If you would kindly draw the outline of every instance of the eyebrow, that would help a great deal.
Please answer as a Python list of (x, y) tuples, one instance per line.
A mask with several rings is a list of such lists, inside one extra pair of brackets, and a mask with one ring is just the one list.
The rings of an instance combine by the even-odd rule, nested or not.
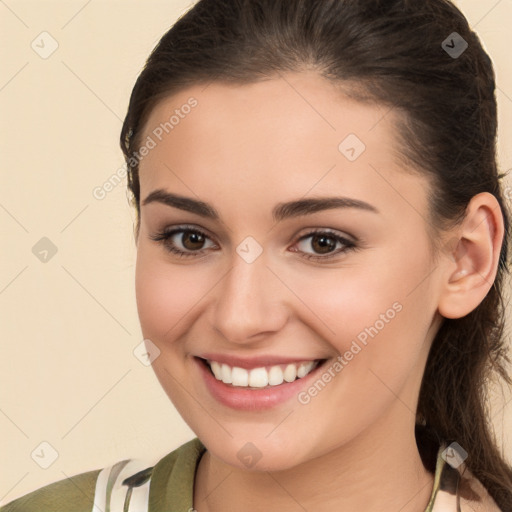
[[(287, 202), (278, 203), (272, 210), (272, 217), (275, 222), (279, 222), (291, 218), (315, 213), (320, 211), (337, 208), (355, 208), (375, 213), (379, 213), (378, 209), (363, 201), (345, 197), (320, 197), (295, 200)], [(150, 193), (142, 202), (142, 206), (152, 203), (159, 203), (196, 214), (203, 217), (215, 220), (219, 220), (220, 216), (216, 209), (206, 202), (175, 194), (170, 193), (163, 189), (157, 189)]]

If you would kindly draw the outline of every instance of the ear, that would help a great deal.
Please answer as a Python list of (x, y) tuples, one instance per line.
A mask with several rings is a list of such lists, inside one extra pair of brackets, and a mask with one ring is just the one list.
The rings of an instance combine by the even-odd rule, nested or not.
[(467, 207), (464, 221), (453, 231), (450, 246), (451, 258), (447, 257), (443, 265), (446, 265), (438, 307), (439, 314), (447, 318), (460, 318), (468, 314), (476, 308), (486, 296), (493, 284), (497, 271), (504, 233), (504, 224), (502, 212), (498, 201), (492, 194), (485, 192), (473, 197)]

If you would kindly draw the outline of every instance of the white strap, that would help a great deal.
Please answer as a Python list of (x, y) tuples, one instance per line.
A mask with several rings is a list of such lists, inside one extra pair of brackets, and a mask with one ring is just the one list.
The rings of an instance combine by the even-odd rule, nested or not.
[(131, 500), (130, 499), (128, 512), (147, 512), (149, 504), (149, 495), (150, 479), (146, 483), (141, 486), (132, 488)]
[(92, 512), (106, 512), (106, 504), (107, 484), (110, 473), (112, 466), (101, 470), (97, 478), (96, 483), (95, 490), (93, 507)]
[[(119, 474), (113, 485), (110, 501), (110, 512), (124, 512), (124, 506), (127, 494), (130, 488), (129, 486), (123, 485), (123, 481), (127, 478), (149, 467), (144, 461), (136, 460), (129, 460)], [(142, 485), (137, 487), (132, 487), (128, 512), (147, 512), (148, 508), (150, 479)]]
[(122, 485), (124, 480), (151, 466), (147, 461), (136, 459), (128, 459), (102, 469), (98, 475), (96, 483), (94, 501), (92, 512), (125, 512), (125, 504), (128, 495), (129, 505), (127, 512), (147, 512), (149, 504), (149, 492), (151, 477), (143, 485), (131, 487), (127, 485)]

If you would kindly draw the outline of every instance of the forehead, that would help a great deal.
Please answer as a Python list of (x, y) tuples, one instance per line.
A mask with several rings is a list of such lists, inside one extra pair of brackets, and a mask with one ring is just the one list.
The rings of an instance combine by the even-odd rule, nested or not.
[[(248, 137), (253, 147), (262, 142), (269, 148), (286, 151), (286, 143), (301, 137), (301, 141), (314, 140), (321, 136), (325, 141), (325, 146), (336, 144), (345, 135), (352, 133), (364, 140), (370, 138), (377, 125), (381, 125), (375, 134), (388, 148), (394, 143), (394, 128), (391, 123), (395, 116), (386, 106), (363, 104), (342, 94), (339, 88), (314, 72), (282, 73), (277, 77), (243, 85), (218, 82), (194, 85), (162, 100), (153, 108), (143, 130), (143, 138), (148, 135), (166, 138), (187, 133), (187, 128), (192, 128), (198, 140), (203, 134), (223, 140)], [(282, 135), (278, 141), (273, 137), (277, 134)]]
[(141, 197), (155, 188), (170, 188), (189, 195), (191, 186), (196, 195), (210, 197), (214, 190), (228, 187), (239, 192), (243, 189), (260, 198), (286, 193), (292, 197), (318, 193), (323, 195), (334, 188), (357, 195), (380, 196), (382, 202), (397, 194), (401, 187), (418, 189), (407, 193), (418, 196), (410, 200), (424, 202), (425, 183), (421, 176), (404, 172), (399, 163), (395, 122), (398, 115), (387, 106), (364, 104), (344, 96), (333, 84), (313, 73), (289, 73), (264, 81), (243, 85), (214, 82), (190, 87), (160, 101), (151, 112), (141, 136), (142, 143), (151, 139), (153, 147), (140, 163)]

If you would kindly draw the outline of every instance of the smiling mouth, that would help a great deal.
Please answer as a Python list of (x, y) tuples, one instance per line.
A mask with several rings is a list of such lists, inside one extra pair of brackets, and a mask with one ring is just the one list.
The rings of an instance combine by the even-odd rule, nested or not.
[(228, 386), (233, 388), (256, 389), (265, 389), (283, 385), (305, 377), (317, 368), (325, 363), (328, 359), (319, 359), (297, 363), (292, 363), (247, 369), (236, 367), (197, 357), (197, 358), (207, 369), (211, 375)]

